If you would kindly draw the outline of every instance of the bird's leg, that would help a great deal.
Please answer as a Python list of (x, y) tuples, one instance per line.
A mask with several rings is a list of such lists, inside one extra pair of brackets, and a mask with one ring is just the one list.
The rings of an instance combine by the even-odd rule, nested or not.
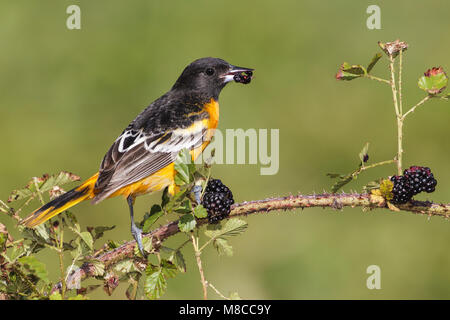
[(198, 205), (201, 204), (201, 199), (202, 189), (201, 185), (194, 185), (191, 192), (193, 193), (195, 200)]
[(142, 230), (137, 227), (134, 221), (134, 214), (133, 209), (134, 199), (131, 195), (127, 197), (127, 201), (129, 206), (131, 223), (131, 232), (138, 246), (139, 250), (144, 257), (146, 256), (143, 249), (142, 240)]

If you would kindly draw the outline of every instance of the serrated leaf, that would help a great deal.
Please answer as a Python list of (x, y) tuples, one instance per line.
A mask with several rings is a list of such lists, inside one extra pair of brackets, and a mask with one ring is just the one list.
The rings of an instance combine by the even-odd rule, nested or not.
[(147, 297), (152, 300), (160, 298), (164, 293), (167, 287), (167, 283), (166, 279), (163, 274), (160, 267), (149, 264), (146, 269), (146, 277), (144, 283), (144, 291)]
[(63, 171), (56, 175), (52, 175), (50, 176), (46, 174), (42, 177), (33, 177), (24, 188), (13, 191), (8, 198), (8, 202), (16, 201), (21, 200), (28, 198), (33, 195), (36, 191), (36, 185), (37, 185), (41, 193), (51, 191), (54, 186), (58, 186), (66, 184), (70, 182), (81, 180), (78, 176), (68, 172)]
[(160, 250), (166, 252), (170, 254), (168, 261), (172, 262), (176, 263), (175, 264), (182, 273), (186, 272), (186, 265), (184, 257), (180, 249), (180, 248), (176, 250), (168, 247), (162, 246), (161, 245)]
[(216, 249), (218, 251), (219, 255), (225, 255), (231, 257), (233, 254), (233, 249), (231, 245), (229, 245), (228, 241), (225, 239), (219, 237), (213, 241), (213, 245)]
[(125, 260), (119, 261), (114, 267), (115, 270), (119, 272), (126, 273), (133, 272), (131, 271), (136, 271), (136, 269), (134, 266), (133, 260), (131, 259), (127, 259)]
[(178, 271), (176, 266), (170, 261), (165, 259), (162, 259), (160, 265), (161, 271), (163, 275), (167, 278), (173, 278), (176, 276), (177, 272)]
[(40, 279), (46, 283), (50, 283), (49, 282), (48, 274), (46, 269), (46, 265), (38, 260), (33, 256), (26, 256), (18, 259), (19, 263), (20, 263), (30, 270)]
[(220, 229), (214, 230), (206, 230), (204, 234), (210, 238), (215, 238), (231, 236), (235, 236), (240, 234), (244, 232), (248, 226), (246, 222), (242, 220), (237, 218), (232, 218), (234, 219), (229, 219)]
[(433, 75), (426, 77), (428, 76), (423, 76), (419, 78), (418, 83), (419, 88), (429, 93), (430, 94), (435, 94), (439, 93), (444, 89), (445, 89), (448, 83), (448, 78), (445, 73), (441, 73), (439, 74)]
[(17, 201), (28, 198), (29, 197), (33, 194), (33, 192), (26, 188), (22, 188), (24, 189), (14, 190), (13, 190), (7, 200), (8, 203), (15, 201)]
[(49, 176), (47, 180), (40, 186), (40, 190), (41, 192), (45, 192), (49, 191), (55, 186), (59, 186), (72, 182), (81, 180), (80, 179), (80, 177), (72, 173), (64, 171), (62, 171), (58, 174)]
[(191, 214), (184, 214), (180, 219), (178, 225), (180, 231), (185, 232), (189, 232), (194, 229), (196, 225), (196, 221), (193, 215)]
[(195, 217), (200, 218), (206, 218), (208, 214), (207, 210), (200, 204), (194, 208), (194, 213)]
[(367, 73), (371, 73), (370, 72), (376, 64), (380, 59), (382, 56), (382, 54), (380, 53), (376, 53), (375, 55), (370, 62), (367, 68)]

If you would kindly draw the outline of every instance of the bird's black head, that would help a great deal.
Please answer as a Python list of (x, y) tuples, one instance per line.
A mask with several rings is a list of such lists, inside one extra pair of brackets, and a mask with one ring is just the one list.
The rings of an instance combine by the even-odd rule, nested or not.
[(252, 69), (236, 67), (221, 59), (208, 57), (196, 60), (186, 67), (176, 82), (172, 89), (175, 90), (184, 90), (189, 92), (193, 91), (217, 100), (221, 91), (229, 81), (239, 79), (234, 76), (247, 72), (250, 74), (248, 81), (242, 83), (246, 83), (250, 82)]

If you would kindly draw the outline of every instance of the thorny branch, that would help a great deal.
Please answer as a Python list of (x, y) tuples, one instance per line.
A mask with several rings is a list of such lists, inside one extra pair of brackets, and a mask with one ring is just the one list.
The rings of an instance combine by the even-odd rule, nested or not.
[[(245, 216), (257, 213), (265, 213), (278, 210), (291, 210), (317, 207), (338, 209), (339, 210), (345, 207), (361, 207), (366, 210), (383, 208), (392, 210), (396, 207), (389, 206), (383, 197), (366, 193), (362, 194), (354, 193), (301, 195), (295, 195), (245, 202), (233, 205), (229, 218), (240, 216)], [(402, 211), (431, 216), (438, 216), (446, 218), (450, 217), (450, 204), (439, 204), (426, 201), (411, 201), (407, 204), (397, 205), (398, 210)], [(135, 241), (130, 241), (115, 249), (91, 258), (101, 261), (105, 266), (105, 271), (116, 263), (125, 259), (133, 258), (136, 244)], [(153, 247), (156, 251), (160, 248), (163, 241), (180, 232), (178, 225), (178, 219), (160, 227), (142, 236), (152, 239)], [(96, 271), (93, 263), (87, 262), (69, 276), (67, 283), (75, 283), (85, 278), (94, 276)], [(208, 223), (207, 219), (198, 219), (197, 224), (197, 228)], [(55, 286), (54, 290), (60, 290), (61, 284)]]

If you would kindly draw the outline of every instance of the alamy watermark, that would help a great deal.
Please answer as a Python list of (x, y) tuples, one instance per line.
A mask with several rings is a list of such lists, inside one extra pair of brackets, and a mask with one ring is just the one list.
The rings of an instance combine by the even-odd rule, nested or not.
[[(226, 129), (224, 134), (221, 130), (215, 130), (214, 139), (205, 149), (201, 155), (196, 159), (195, 163), (200, 164), (205, 160), (211, 159), (210, 163), (219, 164), (241, 164), (260, 165), (260, 175), (275, 175), (279, 169), (279, 129), (255, 129), (251, 128), (246, 130), (242, 129)], [(214, 156), (211, 155), (214, 149)]]

